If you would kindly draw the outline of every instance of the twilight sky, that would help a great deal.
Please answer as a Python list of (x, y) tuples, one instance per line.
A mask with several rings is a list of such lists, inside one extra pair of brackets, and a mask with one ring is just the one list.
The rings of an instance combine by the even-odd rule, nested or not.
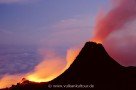
[[(40, 72), (46, 76), (48, 72), (47, 73), (43, 73), (44, 70), (48, 71), (58, 69), (58, 67), (63, 67), (61, 66), (66, 65), (67, 59), (71, 58), (71, 55), (73, 60), (74, 51), (78, 51), (80, 46), (87, 41), (92, 40), (91, 36), (95, 38), (97, 42), (97, 37), (103, 40), (104, 42), (103, 44), (106, 49), (110, 55), (112, 57), (118, 62), (122, 65), (127, 66), (136, 66), (136, 55), (135, 50), (136, 42), (135, 37), (136, 39), (136, 9), (135, 0), (129, 0), (131, 1), (125, 0), (0, 0), (0, 80), (0, 84), (6, 81), (13, 81), (10, 85), (19, 81), (14, 82), (13, 78), (16, 79), (18, 76), (4, 76), (1, 80), (1, 75), (24, 73), (26, 74), (28, 72), (33, 71), (32, 76)], [(23, 48), (18, 48), (18, 46), (23, 46)], [(32, 47), (37, 46), (36, 50)], [(10, 47), (14, 45), (16, 47)], [(16, 80), (20, 80), (20, 77)]]
[(97, 14), (100, 9), (104, 9), (105, 11), (109, 5), (109, 1), (107, 0), (0, 0), (0, 44), (5, 45), (29, 45), (33, 46), (38, 45), (48, 47), (68, 47), (82, 42), (88, 40), (92, 36), (91, 34), (93, 27), (95, 18)]

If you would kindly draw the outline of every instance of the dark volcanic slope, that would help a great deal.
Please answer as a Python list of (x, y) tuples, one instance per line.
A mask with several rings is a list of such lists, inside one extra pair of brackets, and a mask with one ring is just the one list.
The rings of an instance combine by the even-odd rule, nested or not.
[[(55, 86), (54, 88), (54, 85), (69, 85), (67, 84), (74, 85), (92, 85), (91, 88), (93, 90), (93, 89), (96, 90), (136, 90), (136, 68), (134, 67), (124, 67), (119, 64), (109, 56), (102, 45), (103, 44), (98, 44), (94, 42), (87, 42), (77, 57), (68, 70), (65, 71), (65, 72), (55, 79), (47, 83), (35, 83), (27, 81), (24, 82), (15, 86), (13, 86), (10, 88), (8, 89), (13, 90), (45, 90), (50, 88), (53, 89), (57, 89), (55, 88), (63, 89), (67, 87), (61, 86), (57, 87)], [(53, 87), (48, 87), (51, 85)], [(73, 87), (76, 88), (78, 87)], [(88, 88), (90, 88), (89, 86)], [(7, 88), (6, 90), (8, 90)]]
[[(74, 62), (67, 71), (60, 76), (52, 81), (53, 82), (62, 83), (60, 82), (71, 83), (89, 83), (87, 82), (93, 83), (97, 82), (97, 78), (99, 82), (100, 80), (101, 79), (105, 79), (101, 77), (104, 77), (109, 78), (114, 75), (110, 73), (115, 73), (119, 72), (120, 68), (122, 68), (123, 67), (116, 62), (107, 54), (105, 50), (101, 44), (97, 44), (93, 42), (87, 42), (77, 57)], [(63, 78), (67, 78), (69, 80), (67, 80)]]

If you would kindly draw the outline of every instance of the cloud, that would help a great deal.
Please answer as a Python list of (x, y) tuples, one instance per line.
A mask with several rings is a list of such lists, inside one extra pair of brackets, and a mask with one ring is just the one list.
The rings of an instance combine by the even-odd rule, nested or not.
[(123, 28), (118, 31), (115, 31), (111, 34), (109, 36), (104, 43), (104, 44), (106, 48), (106, 49), (111, 56), (121, 64), (125, 66), (135, 66), (136, 64), (136, 52), (135, 54), (136, 48), (135, 49), (136, 43), (136, 33), (135, 29), (136, 31), (135, 23), (136, 25), (136, 20), (134, 20), (134, 21), (130, 23), (129, 21), (126, 25), (125, 23), (125, 26)]
[(98, 42), (100, 42), (104, 44), (109, 54), (116, 60), (121, 64), (125, 66), (135, 66), (136, 64), (136, 60), (135, 62), (136, 56), (136, 52), (135, 54), (136, 48), (135, 50), (136, 42), (136, 26), (135, 28), (136, 20), (136, 0), (111, 0), (113, 1), (112, 4), (113, 4), (112, 9), (102, 15), (100, 12), (98, 19), (97, 17), (96, 25), (94, 31), (94, 36), (91, 40)]
[(120, 0), (116, 2), (116, 1), (117, 0), (115, 0), (115, 4), (116, 3), (114, 7), (114, 4), (113, 7), (108, 13), (104, 15), (100, 18), (99, 19), (96, 24), (95, 30), (94, 31), (95, 35), (93, 39), (96, 41), (98, 41), (102, 42), (113, 32), (121, 29), (126, 23), (131, 21), (136, 18), (136, 4), (135, 6), (136, 1), (134, 0), (129, 1), (127, 0)]

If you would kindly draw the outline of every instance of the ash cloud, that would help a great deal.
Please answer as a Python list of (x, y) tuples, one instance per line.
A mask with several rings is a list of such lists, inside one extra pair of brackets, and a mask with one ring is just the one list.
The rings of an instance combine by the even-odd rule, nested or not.
[(123, 26), (124, 27), (125, 24), (131, 21), (136, 18), (136, 0), (116, 0), (113, 2), (115, 2), (112, 9), (105, 15), (102, 16), (96, 24), (96, 27), (94, 32), (95, 34), (94, 39), (97, 40), (101, 41), (103, 42), (112, 32), (120, 30)]
[(106, 49), (111, 56), (121, 64), (125, 66), (136, 66), (136, 56), (135, 52), (136, 40), (135, 42), (136, 36), (136, 26), (135, 28), (136, 22), (136, 0), (115, 0), (112, 2), (113, 6), (112, 9), (107, 13), (100, 18), (99, 16), (99, 19), (96, 24), (96, 26), (94, 32), (95, 34), (93, 40), (102, 42), (106, 48)]

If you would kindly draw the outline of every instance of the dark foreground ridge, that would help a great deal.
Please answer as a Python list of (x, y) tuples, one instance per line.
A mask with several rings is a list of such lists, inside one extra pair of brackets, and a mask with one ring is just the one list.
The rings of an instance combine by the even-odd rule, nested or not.
[(122, 66), (119, 64), (109, 56), (102, 45), (103, 44), (98, 44), (94, 42), (87, 42), (80, 52), (76, 59), (75, 60), (67, 70), (62, 74), (53, 80), (49, 82), (45, 83), (36, 83), (25, 80), (25, 81), (16, 85), (13, 85), (12, 87), (4, 89), (2, 90), (42, 90), (57, 89), (61, 89), (63, 90), (67, 88), (70, 89), (75, 89), (79, 88), (84, 89), (88, 88), (92, 90), (136, 90), (136, 68), (134, 67), (126, 67)]

